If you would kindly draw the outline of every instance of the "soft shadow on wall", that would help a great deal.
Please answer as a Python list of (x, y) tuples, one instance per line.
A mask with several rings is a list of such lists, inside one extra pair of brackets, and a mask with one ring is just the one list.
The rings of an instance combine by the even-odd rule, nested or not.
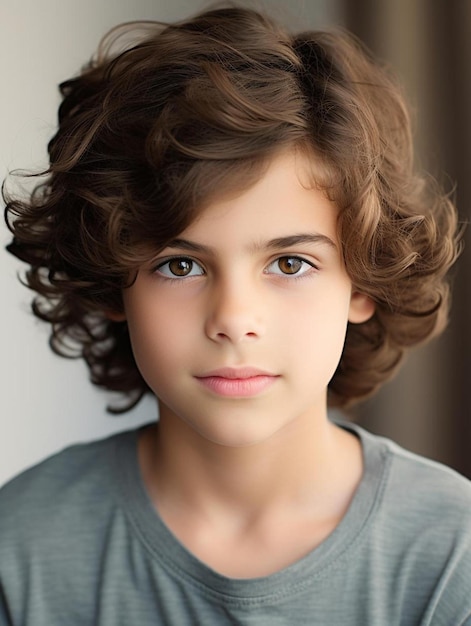
[[(453, 2), (414, 0), (341, 0), (345, 26), (353, 32), (378, 56), (392, 66), (401, 79), (416, 112), (414, 120), (418, 162), (422, 168), (438, 177), (448, 191), (456, 187), (456, 198), (461, 219), (465, 223), (471, 220), (471, 2), (459, 1)], [(453, 306), (449, 325), (444, 335), (409, 357), (396, 379), (384, 387), (375, 397), (356, 409), (357, 421), (373, 431), (389, 436), (410, 449), (448, 464), (471, 478), (471, 266), (471, 232), (468, 226), (465, 236), (465, 250), (455, 270), (453, 284)]]

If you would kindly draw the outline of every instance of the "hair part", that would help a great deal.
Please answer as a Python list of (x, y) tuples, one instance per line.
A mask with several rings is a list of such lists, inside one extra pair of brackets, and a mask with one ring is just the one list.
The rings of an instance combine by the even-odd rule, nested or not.
[(447, 273), (459, 253), (456, 211), (450, 199), (423, 177), (414, 172), (410, 123), (404, 100), (397, 85), (355, 38), (345, 33), (317, 31), (291, 34), (266, 16), (251, 9), (231, 8), (208, 11), (172, 26), (154, 22), (120, 26), (104, 38), (97, 55), (77, 76), (60, 84), (59, 128), (48, 145), (50, 162), (46, 178), (26, 200), (4, 193), (6, 221), (14, 237), (7, 250), (29, 265), (25, 283), (37, 293), (33, 306), (34, 315), (51, 324), (51, 346), (58, 355), (83, 357), (90, 368), (92, 383), (127, 395), (129, 409), (149, 390), (135, 363), (126, 323), (115, 321), (110, 313), (122, 311), (122, 291), (129, 285), (140, 266), (184, 230), (210, 202), (227, 195), (241, 193), (257, 181), (272, 158), (281, 151), (294, 148), (306, 151), (313, 163), (313, 185), (320, 186), (339, 207), (339, 237), (347, 270), (355, 289), (371, 297), (377, 306), (374, 316), (364, 324), (350, 324), (341, 361), (329, 387), (329, 404), (343, 406), (367, 396), (392, 375), (407, 350), (439, 333), (445, 325), (449, 303)]

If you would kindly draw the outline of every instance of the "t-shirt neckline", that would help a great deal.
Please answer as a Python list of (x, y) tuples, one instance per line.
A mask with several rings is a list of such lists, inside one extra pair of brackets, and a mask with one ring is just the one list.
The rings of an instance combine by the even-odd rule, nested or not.
[(159, 516), (148, 495), (140, 470), (138, 456), (138, 430), (125, 433), (117, 439), (116, 459), (117, 471), (116, 475), (120, 477), (121, 504), (136, 533), (151, 557), (172, 574), (210, 595), (224, 596), (224, 602), (250, 603), (269, 602), (302, 591), (313, 578), (328, 577), (331, 569), (343, 566), (349, 558), (353, 558), (355, 549), (360, 545), (367, 533), (367, 528), (378, 505), (387, 475), (389, 457), (387, 448), (381, 441), (354, 424), (343, 422), (336, 422), (342, 427), (358, 435), (362, 445), (364, 468), (362, 478), (346, 513), (335, 529), (324, 541), (305, 556), (280, 571), (264, 577), (244, 579), (234, 579), (218, 573), (191, 553), (175, 536)]

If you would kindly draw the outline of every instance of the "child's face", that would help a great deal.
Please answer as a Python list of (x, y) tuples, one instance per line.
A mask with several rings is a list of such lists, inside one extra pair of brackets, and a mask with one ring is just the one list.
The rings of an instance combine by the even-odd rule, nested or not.
[[(162, 419), (177, 420), (197, 436), (231, 446), (242, 446), (262, 441), (298, 420), (325, 417), (327, 387), (340, 359), (348, 321), (363, 322), (373, 313), (373, 305), (367, 298), (352, 292), (351, 283), (342, 262), (336, 230), (337, 209), (320, 191), (306, 188), (300, 181), (305, 180), (305, 157), (286, 153), (275, 159), (261, 180), (238, 197), (213, 203), (166, 249), (139, 272), (136, 282), (124, 294), (125, 311), (136, 361), (143, 376), (158, 398)], [(255, 367), (255, 372), (243, 371)]]

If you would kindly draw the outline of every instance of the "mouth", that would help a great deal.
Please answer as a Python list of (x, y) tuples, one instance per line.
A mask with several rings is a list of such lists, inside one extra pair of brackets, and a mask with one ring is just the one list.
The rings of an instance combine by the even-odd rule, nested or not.
[(257, 368), (249, 367), (243, 367), (241, 368), (223, 368), (211, 371), (202, 375), (195, 377), (202, 386), (209, 391), (219, 396), (239, 398), (250, 397), (258, 395), (273, 385), (280, 376)]
[(275, 376), (270, 372), (258, 368), (247, 366), (235, 368), (227, 367), (214, 370), (208, 372), (197, 376), (198, 378), (215, 377), (236, 380), (247, 379), (259, 376)]

